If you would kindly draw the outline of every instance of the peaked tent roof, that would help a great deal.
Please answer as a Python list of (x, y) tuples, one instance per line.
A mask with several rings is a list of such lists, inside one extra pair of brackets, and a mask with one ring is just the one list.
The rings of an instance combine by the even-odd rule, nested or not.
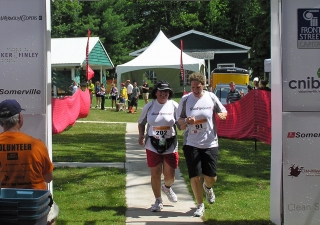
[[(180, 39), (184, 39), (184, 52), (188, 53), (192, 51), (193, 52), (213, 52), (217, 54), (220, 53), (244, 53), (249, 51), (250, 47), (221, 38), (208, 34), (194, 30), (189, 31), (185, 32), (170, 38), (169, 39), (175, 46), (179, 46)], [(144, 52), (146, 48), (143, 48), (128, 54), (132, 56), (137, 56)]]
[[(159, 34), (151, 44), (142, 54), (130, 61), (124, 64), (116, 66), (116, 71), (118, 75), (118, 79), (122, 80), (121, 79), (121, 74), (131, 71), (144, 69), (155, 68), (165, 68), (180, 69), (180, 56), (181, 52), (179, 48), (178, 48), (165, 36), (161, 30), (160, 30)], [(183, 60), (183, 66), (185, 70), (200, 71), (200, 67), (205, 64), (203, 59), (197, 59), (192, 57), (188, 55), (183, 52), (182, 58)]]
[[(52, 67), (80, 66), (84, 66), (86, 62), (86, 49), (88, 37), (76, 37), (74, 38), (51, 38), (51, 63)], [(89, 64), (92, 69), (97, 69), (101, 67), (104, 69), (109, 69), (114, 67), (114, 66), (108, 54), (99, 39), (99, 37), (89, 37)]]

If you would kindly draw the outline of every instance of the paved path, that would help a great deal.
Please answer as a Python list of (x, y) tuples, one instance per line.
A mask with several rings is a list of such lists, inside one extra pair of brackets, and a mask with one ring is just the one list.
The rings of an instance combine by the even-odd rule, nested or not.
[(176, 181), (172, 187), (178, 198), (178, 203), (173, 203), (169, 202), (165, 194), (162, 195), (164, 206), (163, 210), (160, 212), (151, 212), (150, 209), (155, 200), (150, 183), (150, 172), (147, 166), (146, 161), (145, 149), (138, 144), (138, 127), (137, 123), (127, 123), (126, 134), (126, 167), (127, 171), (126, 184), (126, 198), (127, 200), (126, 225), (184, 225), (191, 225), (203, 224), (202, 219), (192, 216), (196, 206), (187, 189), (187, 187), (183, 179), (179, 170), (176, 171)]
[[(137, 123), (127, 123), (126, 128), (126, 134), (125, 138), (126, 144), (126, 163), (102, 163), (56, 162), (53, 164), (57, 167), (67, 166), (70, 167), (94, 167), (98, 166), (103, 167), (109, 167), (126, 168), (127, 172), (126, 181), (126, 199), (127, 203), (126, 222), (127, 225), (196, 225), (204, 224), (201, 218), (192, 216), (196, 206), (188, 191), (187, 187), (181, 175), (180, 170), (176, 170), (176, 179), (174, 184), (172, 187), (178, 198), (178, 203), (173, 203), (169, 202), (165, 194), (162, 195), (164, 206), (163, 210), (160, 212), (151, 212), (150, 209), (155, 200), (152, 191), (150, 181), (150, 172), (147, 166), (145, 149), (138, 144), (138, 127)], [(92, 122), (90, 121), (81, 121), (84, 122)]]

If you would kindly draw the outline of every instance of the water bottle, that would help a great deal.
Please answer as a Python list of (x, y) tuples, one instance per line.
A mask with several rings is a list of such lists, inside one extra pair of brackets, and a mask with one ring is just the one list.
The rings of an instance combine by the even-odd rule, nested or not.
[(167, 140), (163, 137), (165, 136), (160, 136), (159, 139), (159, 146), (164, 146), (166, 141)]

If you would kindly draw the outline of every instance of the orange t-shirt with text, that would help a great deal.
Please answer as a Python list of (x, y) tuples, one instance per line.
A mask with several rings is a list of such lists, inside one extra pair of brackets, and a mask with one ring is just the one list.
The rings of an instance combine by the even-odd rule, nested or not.
[(34, 189), (46, 190), (47, 188), (44, 180), (43, 175), (52, 172), (54, 166), (49, 157), (48, 151), (44, 143), (41, 141), (21, 132), (4, 132), (0, 134), (0, 179), (2, 188), (11, 188)]

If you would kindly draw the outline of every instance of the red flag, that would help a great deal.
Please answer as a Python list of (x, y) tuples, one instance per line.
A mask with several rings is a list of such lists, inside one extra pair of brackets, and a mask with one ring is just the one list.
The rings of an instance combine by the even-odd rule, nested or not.
[(88, 64), (87, 72), (88, 76), (87, 74), (87, 80), (89, 80), (93, 78), (94, 76), (94, 72)]
[(183, 42), (184, 41), (180, 40), (180, 47), (181, 51), (180, 62), (180, 73), (183, 84), (184, 84), (184, 76), (183, 61), (182, 57), (183, 49)]
[[(182, 55), (183, 51), (183, 40), (180, 40), (180, 47), (181, 51), (180, 60), (180, 74), (183, 85), (184, 86), (184, 79), (185, 75), (184, 77), (183, 61), (182, 57), (183, 53)], [(185, 87), (184, 87), (183, 91), (183, 95), (184, 95), (186, 94)]]
[[(88, 37), (86, 49), (86, 76), (87, 80), (89, 80), (92, 78), (89, 78), (89, 65), (88, 59), (89, 53), (89, 40), (91, 32), (92, 31), (88, 30)], [(93, 72), (91, 68), (90, 69), (92, 72)]]

